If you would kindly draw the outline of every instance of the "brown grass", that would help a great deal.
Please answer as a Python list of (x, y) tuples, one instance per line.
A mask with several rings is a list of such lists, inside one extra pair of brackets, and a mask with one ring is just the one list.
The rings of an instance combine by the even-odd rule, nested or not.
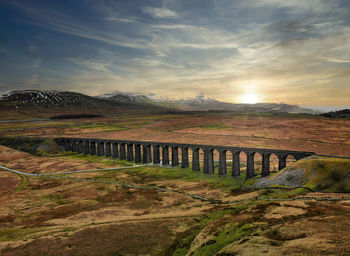
[[(190, 250), (194, 252), (199, 248), (210, 246), (224, 229), (233, 223), (239, 227), (246, 224), (251, 225), (256, 229), (254, 233), (226, 246), (218, 255), (350, 255), (349, 235), (350, 221), (350, 201), (328, 202), (303, 199), (295, 202), (253, 201), (263, 192), (253, 192), (241, 191), (230, 193), (211, 187), (204, 181), (187, 181), (138, 176), (127, 173), (84, 173), (74, 174), (69, 177), (89, 178), (106, 177), (128, 183), (144, 185), (152, 184), (216, 199), (233, 202), (223, 206), (219, 206), (193, 199), (184, 195), (147, 189), (127, 189), (117, 185), (45, 178), (28, 178), (28, 183), (15, 190), (21, 182), (21, 177), (0, 170), (0, 255), (171, 255), (183, 238), (195, 231), (207, 213), (218, 214), (222, 211), (227, 213), (206, 223), (189, 244), (193, 246)], [(350, 155), (350, 145), (346, 136), (349, 132), (349, 120), (330, 120), (323, 118), (299, 118), (246, 116), (178, 116), (165, 115), (146, 117), (100, 118), (97, 122), (125, 127), (129, 130), (97, 132), (93, 129), (60, 127), (53, 124), (49, 127), (21, 127), (22, 134), (56, 136), (62, 136), (75, 132), (84, 132), (84, 137), (93, 137), (175, 142), (276, 148), (312, 151), (327, 154)], [(93, 162), (65, 157), (39, 157), (0, 146), (0, 165), (28, 172), (53, 172), (115, 167), (119, 164), (110, 165), (99, 161)], [(79, 125), (91, 120), (69, 120), (71, 124)], [(2, 129), (0, 133), (15, 135), (19, 132)], [(320, 192), (303, 196), (326, 197)], [(339, 197), (348, 195), (327, 194), (328, 197)], [(248, 206), (242, 207), (245, 202)], [(5, 127), (0, 124), (0, 129)]]
[(4, 194), (8, 193), (15, 189), (21, 182), (22, 180), (18, 175), (0, 170), (0, 197)]

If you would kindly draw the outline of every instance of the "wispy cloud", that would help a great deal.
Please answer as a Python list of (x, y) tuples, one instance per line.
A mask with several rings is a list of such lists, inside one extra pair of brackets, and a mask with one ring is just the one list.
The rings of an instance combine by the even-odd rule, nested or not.
[(293, 14), (294, 13), (306, 12), (319, 13), (325, 13), (334, 10), (339, 3), (339, 1), (317, 0), (310, 0), (306, 1), (298, 0), (293, 1), (275, 0), (261, 0), (263, 1), (258, 1), (257, 5), (266, 6), (270, 6), (282, 8), (289, 8)]
[(230, 8), (253, 8), (270, 7), (275, 9), (278, 8), (284, 8), (288, 13), (293, 14), (298, 14), (307, 12), (314, 13), (322, 14), (327, 12), (334, 11), (335, 8), (339, 6), (340, 1), (336, 0), (331, 1), (327, 0), (310, 0), (306, 1), (300, 0), (287, 1), (283, 0), (248, 0), (242, 1), (220, 0), (216, 0), (216, 8), (225, 8), (223, 7)]
[(47, 28), (59, 32), (69, 34), (74, 36), (86, 38), (103, 42), (108, 44), (126, 47), (135, 48), (144, 48), (144, 40), (136, 38), (132, 40), (128, 37), (118, 33), (113, 33), (113, 31), (100, 30), (92, 25), (90, 24), (85, 24), (81, 21), (53, 10), (37, 6), (34, 6), (27, 3), (14, 1), (10, 3), (10, 4), (15, 6), (30, 15), (31, 19), (25, 21), (25, 23), (32, 24), (37, 26)]
[(326, 60), (330, 62), (341, 63), (350, 63), (350, 59), (348, 60), (341, 59), (327, 58)]
[(106, 17), (105, 20), (109, 21), (113, 21), (127, 23), (136, 23), (139, 22), (135, 19), (130, 18), (126, 18), (110, 17)]
[(172, 18), (176, 19), (180, 17), (180, 15), (174, 11), (169, 9), (164, 8), (150, 7), (145, 7), (144, 9), (143, 7), (143, 12), (147, 14), (149, 14), (154, 18)]

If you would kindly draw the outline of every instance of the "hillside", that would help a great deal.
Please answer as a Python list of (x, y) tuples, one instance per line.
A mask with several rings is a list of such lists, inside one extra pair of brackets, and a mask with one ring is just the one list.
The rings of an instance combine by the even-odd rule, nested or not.
[(120, 98), (115, 100), (109, 100), (102, 98), (89, 96), (79, 93), (66, 91), (42, 90), (16, 90), (0, 96), (0, 106), (4, 109), (16, 109), (20, 110), (35, 109), (47, 109), (52, 110), (59, 109), (63, 111), (67, 110), (75, 112), (80, 112), (86, 110), (89, 112), (106, 112), (106, 109), (110, 110), (127, 112), (131, 111), (154, 112), (161, 112), (170, 111), (167, 108), (145, 103), (147, 102), (135, 102), (125, 99)]
[(344, 110), (334, 111), (330, 112), (321, 114), (319, 115), (322, 116), (332, 118), (350, 118), (350, 109), (342, 109)]
[(14, 105), (18, 107), (25, 106), (56, 106), (81, 105), (100, 104), (106, 103), (102, 100), (82, 94), (74, 92), (68, 92), (66, 91), (62, 92), (58, 91), (26, 90), (18, 90), (7, 93), (1, 96), (0, 103), (3, 105), (13, 106)]

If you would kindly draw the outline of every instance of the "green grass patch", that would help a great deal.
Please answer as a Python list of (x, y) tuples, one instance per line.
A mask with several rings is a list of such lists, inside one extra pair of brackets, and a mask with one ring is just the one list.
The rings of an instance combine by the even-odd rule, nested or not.
[[(281, 172), (290, 172), (291, 177), (293, 174), (293, 170), (304, 170), (301, 185), (318, 191), (333, 192), (350, 192), (350, 159), (346, 159), (329, 157), (316, 157), (314, 158), (309, 158), (300, 160), (282, 170)], [(276, 175), (281, 174), (279, 173), (270, 175), (269, 179), (273, 179)]]
[(187, 254), (188, 250), (186, 248), (182, 247), (181, 248), (177, 248), (173, 254), (173, 256), (185, 256)]
[[(292, 190), (278, 189), (266, 189), (261, 191), (259, 198), (262, 199), (277, 199), (275, 200), (281, 199), (285, 199), (292, 198), (298, 195), (304, 194), (310, 192), (310, 191), (304, 188), (297, 188)], [(277, 186), (280, 187), (284, 187), (282, 186)], [(270, 186), (273, 187), (275, 186)]]
[(134, 175), (141, 176), (145, 181), (150, 180), (174, 180), (197, 181), (204, 181), (208, 183), (210, 188), (218, 188), (227, 191), (233, 190), (241, 187), (245, 178), (242, 174), (240, 177), (223, 176), (219, 176), (215, 174), (211, 175), (193, 171), (189, 168), (182, 168), (176, 167), (172, 168), (168, 168), (152, 166), (143, 166), (141, 167), (133, 168), (131, 169), (117, 170), (118, 172), (122, 172)]
[(240, 226), (236, 223), (231, 223), (226, 225), (222, 232), (220, 232), (217, 236), (212, 238), (211, 240), (207, 241), (205, 245), (197, 249), (193, 256), (209, 255), (213, 255), (223, 248), (227, 245), (240, 239), (250, 234), (256, 230), (256, 227), (250, 224), (244, 224)]
[(66, 204), (71, 203), (71, 201), (67, 199), (65, 199), (65, 196), (61, 194), (57, 193), (56, 194), (46, 195), (45, 194), (44, 198), (52, 201), (58, 205), (62, 205)]
[(16, 187), (17, 188), (13, 191), (18, 192), (23, 190), (28, 187), (29, 182), (27, 177), (23, 175), (18, 175), (21, 177), (22, 181), (20, 185)]
[(93, 155), (88, 155), (81, 153), (80, 154), (75, 152), (68, 151), (64, 151), (57, 154), (52, 154), (49, 156), (58, 157), (68, 157), (73, 159), (77, 159), (84, 160), (90, 162), (101, 163), (108, 166), (114, 165), (127, 166), (132, 166), (133, 164), (132, 162), (128, 162), (125, 160), (121, 160), (117, 158), (113, 158), (109, 157)]
[(27, 236), (41, 231), (48, 227), (15, 227), (13, 228), (0, 228), (0, 242), (3, 242), (17, 240), (21, 240)]
[(213, 123), (209, 124), (201, 126), (200, 127), (205, 129), (206, 130), (224, 129), (228, 129), (233, 128), (228, 126), (227, 126), (222, 123)]
[(326, 158), (324, 159), (312, 159), (309, 164), (311, 173), (311, 177), (305, 185), (316, 190), (320, 190), (330, 192), (350, 192), (350, 159)]
[(73, 125), (68, 127), (71, 128), (83, 128), (87, 129), (98, 128), (103, 128), (103, 130), (109, 129), (112, 130), (124, 130), (128, 128), (118, 126), (111, 124), (99, 123), (95, 123), (97, 124), (87, 124)]
[[(267, 202), (253, 200), (249, 200), (249, 201), (239, 204), (230, 207), (225, 209), (220, 210), (207, 214), (203, 218), (199, 219), (197, 224), (189, 230), (181, 240), (177, 242), (177, 247), (172, 255), (175, 256), (183, 256), (187, 254), (192, 242), (195, 238), (210, 222), (218, 220), (227, 216), (231, 216), (238, 213), (243, 210), (255, 204), (267, 204)], [(218, 251), (227, 245), (255, 231), (255, 228), (249, 224), (241, 225), (241, 226), (236, 223), (228, 223), (225, 227), (220, 233), (215, 236), (215, 243), (214, 241), (199, 248), (191, 255), (214, 255)]]
[(158, 115), (141, 115), (129, 116), (131, 115), (125, 116), (118, 116), (118, 119), (125, 120), (130, 120), (134, 119), (141, 120), (154, 120), (171, 119), (175, 119), (187, 117), (185, 115), (175, 114), (160, 114)]

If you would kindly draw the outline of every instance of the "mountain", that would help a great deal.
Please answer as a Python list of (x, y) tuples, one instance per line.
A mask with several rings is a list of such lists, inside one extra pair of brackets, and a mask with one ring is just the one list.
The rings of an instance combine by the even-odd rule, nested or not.
[(237, 104), (222, 102), (207, 96), (202, 93), (195, 97), (179, 100), (175, 100), (152, 94), (130, 93), (117, 91), (110, 94), (106, 94), (94, 97), (89, 96), (79, 93), (66, 91), (24, 90), (17, 90), (0, 96), (0, 106), (3, 108), (15, 108), (19, 109), (30, 108), (71, 108), (79, 110), (89, 109), (89, 112), (97, 112), (114, 111), (126, 113), (130, 111), (153, 112), (168, 112), (191, 111), (221, 111), (244, 112), (258, 112), (281, 113), (294, 113), (292, 114), (304, 113), (315, 114), (315, 111), (301, 108), (295, 105), (268, 103), (246, 104)]
[(44, 90), (16, 90), (0, 96), (0, 107), (3, 109), (24, 109), (33, 108), (40, 109), (44, 108), (49, 109), (62, 109), (66, 110), (69, 109), (72, 111), (78, 112), (87, 111), (88, 113), (105, 112), (125, 112), (125, 113), (138, 111), (139, 112), (166, 112), (170, 110), (168, 108), (147, 102), (142, 95), (139, 100), (135, 100), (134, 97), (130, 97), (126, 95), (108, 97), (92, 97), (79, 93), (66, 91)]
[(116, 102), (120, 102), (134, 104), (154, 104), (155, 102), (151, 99), (143, 95), (130, 95), (118, 94), (107, 98), (105, 99)]
[(118, 102), (123, 102), (132, 104), (149, 104), (155, 106), (160, 106), (181, 111), (225, 111), (248, 112), (290, 113), (295, 114), (303, 113), (316, 114), (316, 111), (302, 108), (298, 106), (285, 104), (268, 103), (246, 104), (238, 104), (223, 102), (217, 100), (208, 96), (203, 93), (201, 93), (197, 96), (193, 98), (188, 98), (179, 100), (175, 100), (152, 94), (131, 93), (127, 92), (116, 91), (116, 92), (110, 94), (106, 94), (96, 97)]
[(203, 93), (200, 93), (199, 95), (193, 98), (186, 99), (180, 100), (175, 101), (175, 103), (184, 104), (216, 104), (220, 102), (215, 99), (207, 96)]
[(96, 103), (100, 103), (101, 100), (82, 94), (74, 92), (63, 92), (51, 90), (52, 91), (34, 90), (16, 90), (3, 95), (2, 95), (0, 99), (1, 104), (6, 105), (16, 105), (17, 107), (24, 106), (60, 106), (83, 105)]

